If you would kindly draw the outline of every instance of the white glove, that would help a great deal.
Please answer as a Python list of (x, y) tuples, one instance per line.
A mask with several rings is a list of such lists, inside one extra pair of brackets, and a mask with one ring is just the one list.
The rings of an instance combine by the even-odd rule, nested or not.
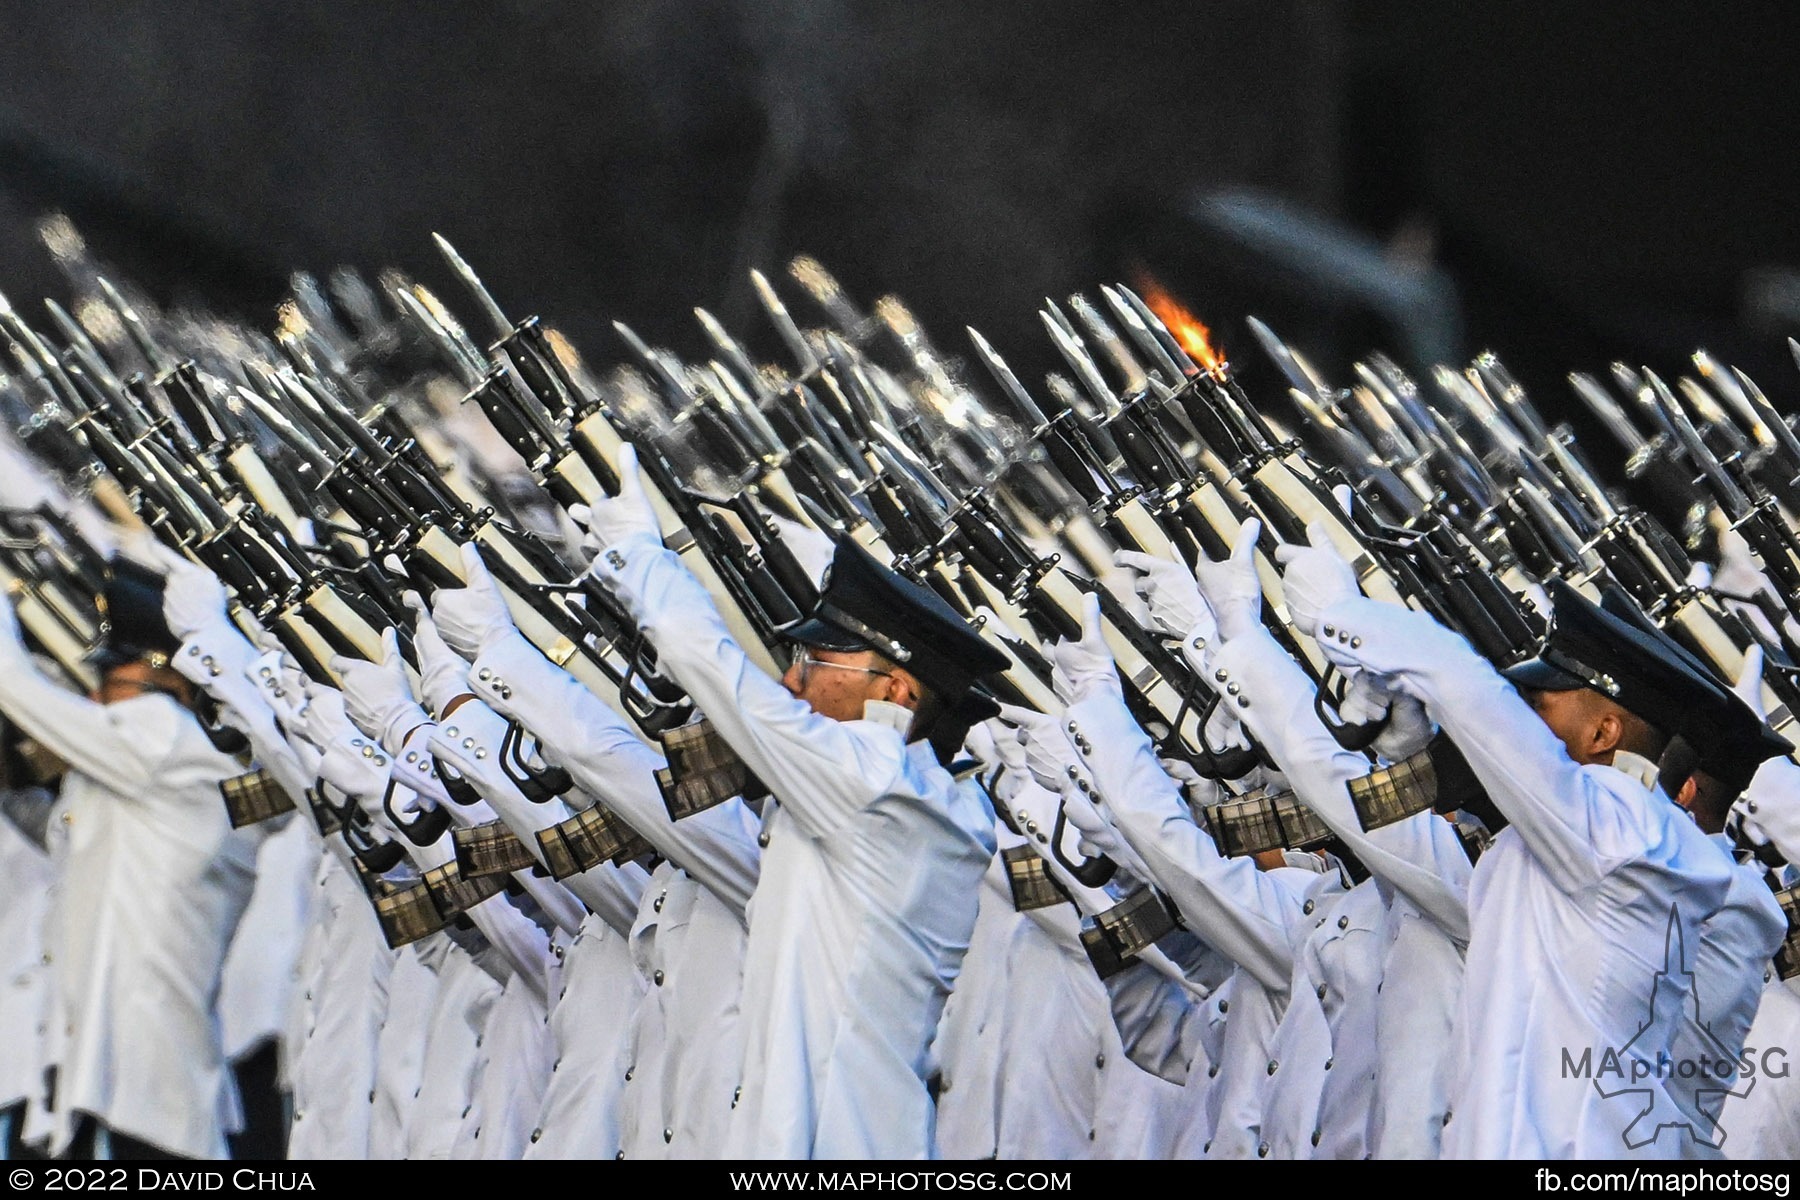
[(1077, 752), (1067, 736), (1063, 720), (1016, 706), (1002, 705), (1001, 719), (1018, 726), (1017, 739), (1023, 744), (1026, 768), (1041, 787), (1061, 797), (1064, 814), (1082, 835), (1078, 850), (1085, 858), (1103, 853), (1128, 874), (1145, 881), (1150, 877), (1147, 867), (1090, 799), (1090, 793), (1082, 791), (1070, 769), (1079, 765)]
[(424, 602), (418, 593), (408, 591), (402, 599), (416, 615), (413, 645), (418, 660), (420, 691), (429, 710), (441, 717), (457, 697), (470, 694), (468, 683), (470, 664), (458, 655), (447, 645)]
[(1179, 759), (1163, 758), (1158, 760), (1163, 769), (1182, 789), (1190, 808), (1218, 803), (1222, 797), (1224, 789), (1217, 781), (1204, 778), (1189, 764)]
[(1307, 527), (1309, 545), (1284, 545), (1277, 548), (1276, 558), (1284, 567), (1283, 592), (1289, 615), (1296, 629), (1316, 640), (1322, 614), (1339, 601), (1360, 594), (1354, 570), (1336, 550), (1323, 524), (1315, 521)]
[(1387, 716), (1387, 725), (1371, 745), (1388, 762), (1398, 762), (1422, 751), (1435, 731), (1423, 705), (1415, 698), (1393, 689), (1385, 678), (1366, 671), (1359, 671), (1350, 675), (1343, 702), (1338, 706), (1339, 716), (1344, 722), (1361, 725)]
[(11, 436), (0, 437), (0, 509), (30, 511), (45, 503), (58, 504), (58, 492), (50, 483), (32, 455), (15, 445)]
[(321, 750), (338, 737), (352, 737), (359, 733), (349, 720), (343, 695), (336, 687), (308, 679), (304, 686), (306, 703), (291, 728), (302, 738)]
[(453, 812), (457, 811), (435, 769), (431, 748), (431, 740), (441, 727), (435, 724), (427, 724), (413, 731), (390, 766), (390, 776), (404, 792), (417, 795), (396, 795), (396, 808), (404, 812), (414, 812), (431, 807), (449, 807)]
[(1152, 878), (1147, 865), (1125, 841), (1118, 829), (1100, 812), (1089, 795), (1067, 784), (1061, 789), (1062, 807), (1068, 821), (1080, 834), (1077, 849), (1084, 859), (1104, 855), (1118, 867), (1121, 877), (1115, 877), (1111, 884), (1129, 891)]
[(349, 719), (358, 729), (389, 747), (399, 746), (411, 729), (430, 720), (412, 693), (398, 648), (396, 632), (390, 627), (382, 632), (383, 661), (376, 663), (334, 655), (328, 664), (339, 677)]
[(1160, 557), (1133, 551), (1119, 551), (1114, 554), (1114, 564), (1135, 571), (1134, 588), (1148, 606), (1155, 628), (1172, 637), (1184, 637), (1200, 620), (1203, 613), (1211, 621), (1211, 614), (1192, 573), (1182, 564)]
[(1025, 749), (1014, 726), (1002, 722), (1000, 718), (992, 718), (982, 724), (996, 757), (990, 764), (1002, 768), (996, 786), (996, 800), (1009, 806), (1030, 773), (1025, 760)]
[(1039, 785), (1052, 792), (1060, 793), (1067, 782), (1069, 768), (1077, 763), (1077, 753), (1064, 731), (1064, 724), (1061, 718), (1002, 703), (1000, 719), (1016, 727), (1013, 738), (1024, 747), (1023, 759), (1025, 768)]
[(1785, 858), (1792, 862), (1800, 861), (1800, 768), (1791, 759), (1779, 758), (1763, 762), (1736, 806), (1742, 817), (1742, 829), (1758, 845), (1772, 842)]
[(1752, 643), (1746, 651), (1743, 664), (1731, 690), (1749, 707), (1758, 718), (1766, 721), (1767, 714), (1763, 691), (1763, 672), (1765, 660), (1765, 652), (1760, 644)]
[(1243, 524), (1227, 558), (1216, 562), (1203, 555), (1194, 570), (1198, 588), (1211, 610), (1220, 638), (1227, 641), (1251, 632), (1259, 627), (1262, 602), (1261, 584), (1255, 569), (1254, 558), (1261, 523), (1253, 518)]
[(432, 616), (443, 639), (457, 654), (471, 661), (516, 629), (506, 602), (486, 566), (479, 549), (472, 541), (460, 547), (465, 581), (463, 587), (439, 589), (434, 595)]
[(635, 535), (644, 534), (660, 539), (661, 531), (657, 516), (644, 491), (635, 447), (627, 442), (621, 449), (617, 466), (621, 487), (618, 497), (601, 500), (592, 506), (572, 505), (568, 510), (570, 517), (587, 531), (581, 546), (591, 559), (606, 547)]
[[(431, 731), (428, 743), (430, 752), (449, 767), (465, 777), (485, 796), (502, 792), (517, 793), (517, 788), (498, 767), (500, 747), (508, 728), (507, 720), (478, 699), (462, 705), (451, 718)], [(515, 798), (518, 805), (529, 805), (529, 801), (520, 793)]]
[(225, 587), (214, 572), (151, 540), (148, 544), (165, 574), (163, 615), (172, 633), (183, 640), (217, 622), (225, 621), (228, 601)]
[(1053, 666), (1052, 683), (1058, 697), (1066, 706), (1106, 691), (1117, 693), (1121, 690), (1113, 657), (1101, 631), (1100, 601), (1098, 595), (1089, 593), (1083, 596), (1082, 635), (1078, 640), (1060, 640), (1048, 648), (1048, 656)]
[(243, 669), (245, 676), (257, 687), (262, 698), (285, 727), (298, 730), (303, 712), (308, 704), (307, 686), (310, 682), (277, 641), (275, 650), (266, 650), (247, 661)]
[(1224, 703), (1215, 706), (1203, 729), (1202, 736), (1206, 745), (1216, 752), (1231, 749), (1250, 749), (1251, 742), (1234, 706)]

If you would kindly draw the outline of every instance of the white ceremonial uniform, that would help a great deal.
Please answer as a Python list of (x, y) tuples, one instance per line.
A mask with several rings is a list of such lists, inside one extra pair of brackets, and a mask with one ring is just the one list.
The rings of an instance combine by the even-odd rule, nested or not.
[[(1680, 1019), (1682, 964), (1667, 962), (1673, 948), (1698, 946), (1700, 925), (1722, 906), (1730, 883), (1731, 864), (1680, 809), (1651, 789), (1655, 767), (1632, 755), (1618, 754), (1615, 766), (1577, 766), (1544, 723), (1463, 639), (1426, 616), (1358, 597), (1342, 601), (1323, 614), (1321, 633), (1343, 635), (1334, 649), (1419, 699), (1457, 745), (1510, 824), (1481, 858), (1470, 885), (1471, 928), (1452, 1109), (1442, 1148), (1445, 1157), (1616, 1157), (1628, 1151), (1672, 1154), (1671, 1139), (1655, 1137), (1659, 1122), (1680, 1120), (1659, 1081), (1629, 1079), (1633, 1062), (1652, 1074)], [(1585, 1050), (1602, 1063), (1609, 1052), (1626, 1065), (1628, 1078), (1582, 1078), (1563, 1069), (1565, 1051), (1577, 1063)]]
[(1454, 1026), (1461, 1003), (1465, 947), (1403, 896), (1394, 896), (1387, 913), (1387, 947), (1377, 1005), (1377, 1059), (1376, 1106), (1370, 1117), (1370, 1150), (1374, 1158), (1436, 1159), (1439, 1155), (1442, 1133), (1449, 1118)]
[(386, 1160), (407, 1158), (408, 1130), (422, 1085), (430, 1020), (439, 986), (439, 967), (449, 950), (448, 939), (440, 932), (395, 951), (387, 987), (387, 998), (377, 1046), (374, 1095), (369, 1130), (369, 1158)]
[(1228, 858), (1219, 852), (1210, 835), (1195, 824), (1175, 784), (1159, 765), (1150, 742), (1116, 693), (1098, 693), (1068, 707), (1066, 717), (1099, 794), (1112, 821), (1145, 862), (1194, 935), (1238, 965), (1231, 988), (1209, 999), (1227, 1019), (1223, 1041), (1208, 1067), (1213, 1136), (1203, 1152), (1212, 1157), (1253, 1157), (1269, 1153), (1260, 1134), (1260, 1100), (1270, 1061), (1267, 1050), (1286, 1002), (1296, 953), (1311, 927), (1310, 914), (1344, 889), (1337, 870), (1322, 871), (1323, 861), (1262, 871), (1250, 858)]
[(556, 1049), (549, 1082), (522, 1157), (530, 1159), (612, 1158), (621, 1153), (622, 1102), (634, 1014), (646, 986), (631, 958), (627, 936), (598, 915), (589, 915), (564, 956), (560, 986), (548, 1021)]
[(654, 1008), (659, 1042), (654, 1061), (641, 1054), (636, 1060), (627, 1116), (626, 1158), (686, 1158), (719, 1157), (737, 1089), (742, 1047), (738, 1037), (739, 982), (747, 933), (738, 915), (686, 873), (665, 862), (653, 876), (644, 898), (649, 913), (638, 939), (644, 951), (645, 997), (640, 1007)]
[(471, 687), (492, 706), (531, 730), (546, 755), (567, 768), (578, 787), (606, 805), (669, 860), (654, 889), (643, 896), (634, 943), (644, 956), (645, 1000), (634, 1020), (642, 1025), (624, 1112), (626, 1157), (716, 1157), (722, 1155), (742, 1058), (738, 996), (747, 931), (743, 915), (761, 867), (760, 817), (738, 798), (675, 822), (670, 819), (653, 776), (665, 760), (641, 742), (622, 718), (515, 632), (484, 647), (471, 672)]
[(292, 985), (308, 921), (317, 851), (317, 836), (307, 828), (305, 815), (295, 814), (280, 829), (263, 836), (256, 854), (256, 883), (225, 960), (220, 990), (220, 1007), (226, 1056), (234, 1061), (281, 1035), (292, 1000)]
[[(1371, 770), (1366, 758), (1343, 749), (1317, 717), (1311, 682), (1271, 636), (1259, 629), (1227, 641), (1211, 640), (1201, 663), (1205, 677), (1239, 687), (1237, 710), (1240, 719), (1283, 769), (1296, 794), (1370, 870), (1388, 910), (1383, 914), (1365, 905), (1345, 916), (1357, 929), (1382, 931), (1375, 945), (1357, 937), (1359, 981), (1319, 996), (1333, 1031), (1333, 1046), (1353, 1048), (1342, 1072), (1329, 1076), (1330, 1103), (1322, 1092), (1319, 1157), (1436, 1157), (1448, 1107), (1449, 1037), (1462, 986), (1462, 949), (1468, 937), (1467, 893), (1472, 867), (1452, 823), (1426, 812), (1365, 833), (1350, 803), (1346, 784)], [(1364, 1128), (1353, 1131), (1354, 1115), (1370, 1107), (1361, 1066), (1372, 1062), (1375, 1078), (1366, 1084), (1374, 1102)], [(1375, 986), (1392, 975), (1393, 988)]]
[(421, 1074), (406, 1124), (405, 1157), (412, 1159), (445, 1159), (453, 1154), (465, 1110), (470, 1106), (478, 1085), (484, 1031), (490, 1011), (498, 1001), (504, 988), (495, 975), (511, 971), (492, 946), (482, 946), (474, 955), (446, 936), (427, 1025)]
[(728, 632), (703, 588), (655, 538), (640, 534), (615, 542), (593, 567), (616, 590), (655, 646), (664, 671), (679, 682), (780, 802), (764, 820), (768, 843), (750, 912), (742, 1007), (746, 1055), (729, 1152), (748, 1157), (929, 1157), (935, 1150), (934, 1111), (925, 1082), (928, 1047), (973, 931), (980, 878), (993, 852), (992, 811), (978, 786), (956, 784), (923, 741), (908, 744), (896, 725), (911, 714), (841, 723), (818, 715), (753, 665)]
[[(1787, 934), (1787, 920), (1758, 866), (1733, 861), (1733, 874), (1725, 905), (1702, 925), (1698, 951), (1692, 955), (1694, 972), (1668, 1056), (1670, 1067), (1665, 1073), (1667, 1089), (1688, 1119), (1688, 1135), (1683, 1157), (1723, 1157), (1724, 1141), (1716, 1127), (1721, 1107), (1737, 1081), (1739, 1061), (1763, 995), (1770, 962)], [(1733, 851), (1731, 837), (1722, 833), (1711, 838), (1729, 859)]]
[(1332, 908), (1308, 940), (1296, 966), (1296, 987), (1311, 987), (1331, 1032), (1316, 1120), (1308, 1138), (1316, 1158), (1359, 1160), (1369, 1156), (1371, 1120), (1381, 1048), (1378, 1041), (1378, 1001), (1383, 989), (1382, 961), (1386, 948), (1386, 907), (1373, 878), (1351, 888)]
[[(948, 999), (931, 1052), (938, 1072), (937, 1121), (941, 1156), (951, 1159), (983, 1159), (997, 1156), (1003, 1065), (1000, 1047), (1010, 986), (1007, 949), (1022, 915), (1015, 910), (1003, 859), (996, 853), (984, 875), (976, 923), (962, 969)], [(995, 832), (1001, 849), (1022, 840), (1010, 831), (998, 827)]]
[(548, 1023), (549, 996), (560, 990), (567, 937), (559, 932), (551, 938), (535, 978), (527, 970), (517, 969), (505, 983), (502, 994), (490, 1010), (479, 1040), (480, 1055), (476, 1068), (477, 1086), (465, 1111), (452, 1157), (491, 1160), (510, 1160), (522, 1157), (552, 1071), (556, 1048)]
[(72, 766), (63, 783), (57, 819), (64, 824), (58, 907), (50, 936), (63, 1041), (55, 1099), (54, 1151), (66, 1146), (76, 1114), (87, 1113), (116, 1131), (188, 1157), (224, 1157), (238, 1121), (236, 1086), (224, 1056), (216, 1004), (224, 955), (254, 883), (255, 840), (230, 828), (217, 784), (241, 768), (211, 745), (193, 714), (165, 695), (147, 694), (104, 706), (76, 696), (39, 675), (28, 659), (0, 673), (0, 707), (13, 722)]
[(1071, 904), (1027, 911), (1008, 945), (1008, 1002), (1002, 1014), (1002, 1071), (998, 1148), (999, 1159), (1089, 1159), (1096, 1153), (1098, 1106), (1110, 1041), (1106, 993), (1079, 943), (1080, 916)]
[[(1125, 1053), (1121, 1032), (1110, 1018), (1112, 1000), (1080, 941), (1082, 915), (1102, 913), (1139, 886), (1145, 870), (1130, 863), (1129, 849), (1118, 849), (1127, 870), (1105, 890), (1087, 887), (1069, 875), (1047, 848), (1063, 798), (1029, 775), (996, 804), (1026, 836), (996, 824), (998, 842), (1026, 847), (1073, 902), (1025, 912), (1025, 927), (1013, 930), (1007, 947), (1008, 987), (1004, 1005), (994, 1015), (1000, 1038), (997, 1144), (1000, 1158), (1164, 1158), (1186, 1124), (1186, 1092), (1179, 1086), (1142, 1069)], [(1144, 950), (1141, 962), (1180, 988), (1182, 967), (1160, 945)], [(1186, 953), (1198, 944), (1183, 935), (1177, 947)], [(1058, 1048), (1047, 1057), (1043, 1046)]]
[(1125, 1054), (1118, 1028), (1107, 1013), (1101, 1014), (1106, 1050), (1096, 1125), (1095, 1157), (1119, 1160), (1159, 1160), (1173, 1157), (1191, 1115), (1186, 1088), (1142, 1069)]
[(5, 880), (0, 896), (0, 1033), (5, 1037), (5, 1049), (0, 1054), (0, 1110), (22, 1103), (40, 1115), (46, 1102), (44, 1072), (45, 1041), (52, 1013), (50, 975), (54, 964), (47, 946), (45, 926), (56, 872), (49, 854), (0, 814), (0, 880)]
[[(382, 1157), (371, 1147), (371, 1125), (376, 1106), (378, 1049), (388, 1011), (389, 979), (398, 956), (387, 948), (370, 903), (356, 879), (334, 851), (319, 846), (310, 924), (295, 1000), (293, 1024), (284, 1047), (284, 1074), (292, 1097), (287, 1151), (293, 1160)], [(416, 1079), (406, 1083), (408, 1094)]]
[(644, 992), (633, 1011), (621, 1107), (621, 1158), (662, 1158), (661, 1130), (654, 1124), (663, 1111), (665, 1016), (660, 1000), (651, 983), (658, 968), (658, 942), (666, 902), (660, 909), (654, 901), (666, 897), (669, 882), (679, 874), (673, 862), (664, 861), (651, 873), (641, 897), (636, 919), (630, 930), (628, 940), (631, 957)]
[(1740, 1077), (1723, 1104), (1718, 1124), (1721, 1147), (1729, 1160), (1800, 1160), (1800, 1075), (1796, 1075), (1796, 1060), (1800, 1060), (1800, 977), (1785, 980), (1773, 977), (1766, 985), (1745, 1045), (1754, 1078)]
[[(1212, 1139), (1215, 1115), (1213, 1083), (1218, 1073), (1213, 1065), (1223, 1049), (1227, 1015), (1216, 1002), (1228, 999), (1236, 967), (1188, 934), (1184, 951), (1171, 956), (1182, 965), (1189, 988), (1137, 962), (1105, 981), (1113, 1023), (1125, 1054), (1143, 1072), (1181, 1091), (1176, 1111), (1169, 1115), (1170, 1158), (1201, 1158)], [(1173, 946), (1178, 939), (1166, 938), (1158, 946)]]
[(1181, 1091), (1143, 1071), (1126, 1056), (1109, 1011), (1109, 995), (1079, 943), (1080, 917), (1073, 904), (1029, 911), (1011, 945), (1007, 1010), (1002, 1015), (1004, 1046), (999, 1148), (1001, 1159), (1153, 1158), (1166, 1156), (1179, 1122), (1160, 1110), (1173, 1099), (1178, 1110)]

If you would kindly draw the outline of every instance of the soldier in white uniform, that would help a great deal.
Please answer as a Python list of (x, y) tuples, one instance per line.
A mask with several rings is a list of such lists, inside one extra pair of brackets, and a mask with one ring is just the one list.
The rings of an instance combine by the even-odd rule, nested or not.
[(750, 910), (742, 1008), (746, 1054), (729, 1150), (743, 1156), (923, 1158), (935, 1153), (934, 1112), (926, 1084), (928, 1049), (975, 924), (979, 880), (994, 850), (991, 809), (977, 786), (959, 786), (940, 763), (927, 734), (958, 745), (963, 731), (941, 738), (973, 681), (1005, 663), (938, 598), (890, 571), (848, 540), (841, 541), (815, 617), (792, 632), (800, 647), (782, 682), (766, 677), (731, 638), (703, 586), (662, 546), (630, 453), (622, 455), (623, 492), (590, 514), (601, 550), (591, 570), (617, 595), (657, 649), (659, 660), (773, 795), (764, 823), (768, 844)]
[(212, 745), (190, 709), (190, 685), (166, 665), (178, 644), (161, 619), (160, 582), (119, 561), (108, 589), (109, 638), (97, 702), (74, 695), (43, 676), (22, 643), (10, 600), (0, 602), (0, 712), (71, 765), (62, 787), (59, 910), (51, 917), (56, 994), (64, 1040), (54, 1097), (57, 1152), (91, 1129), (94, 1153), (221, 1158), (238, 1119), (237, 1099), (216, 1009), (224, 956), (254, 883), (255, 839), (230, 828), (218, 784), (242, 769)]
[(1655, 642), (1558, 584), (1552, 584), (1556, 622), (1538, 658), (1513, 674), (1529, 702), (1455, 634), (1424, 614), (1354, 596), (1288, 598), (1297, 623), (1343, 668), (1369, 671), (1418, 699), (1461, 750), (1510, 825), (1483, 856), (1471, 882), (1467, 978), (1457, 1036), (1459, 1069), (1443, 1153), (1455, 1157), (1585, 1157), (1674, 1153), (1657, 1127), (1682, 1120), (1659, 1081), (1581, 1077), (1562, 1068), (1563, 1055), (1640, 1065), (1648, 1073), (1669, 1045), (1681, 1010), (1679, 964), (1668, 965), (1672, 945), (1698, 946), (1701, 927), (1725, 902), (1732, 864), (1655, 785), (1670, 718), (1692, 692), (1690, 675)]

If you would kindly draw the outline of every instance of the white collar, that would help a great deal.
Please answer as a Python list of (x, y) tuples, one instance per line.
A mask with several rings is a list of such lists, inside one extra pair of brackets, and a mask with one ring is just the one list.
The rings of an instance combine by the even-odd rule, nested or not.
[(872, 723), (893, 729), (905, 738), (911, 730), (915, 715), (913, 710), (890, 702), (877, 700), (867, 700), (864, 706), (863, 719)]
[(1649, 790), (1657, 791), (1659, 771), (1656, 763), (1630, 752), (1616, 750), (1611, 765)]

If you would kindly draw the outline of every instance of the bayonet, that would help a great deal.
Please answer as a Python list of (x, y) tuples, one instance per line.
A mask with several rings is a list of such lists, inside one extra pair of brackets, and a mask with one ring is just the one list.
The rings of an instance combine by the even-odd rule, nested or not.
[(1606, 389), (1592, 376), (1578, 372), (1568, 375), (1568, 381), (1589, 409), (1620, 445), (1629, 459), (1651, 452), (1650, 445), (1637, 430), (1623, 409)]
[(1677, 382), (1679, 395), (1684, 398), (1706, 430), (1714, 431), (1727, 445), (1726, 457), (1748, 458), (1751, 452), (1750, 442), (1712, 394), (1691, 376), (1681, 376)]
[(1646, 368), (1643, 375), (1657, 408), (1696, 467), (1710, 483), (1713, 492), (1734, 524), (1750, 515), (1753, 503), (1734, 481), (1691, 423), (1682, 407), (1660, 378)]
[(697, 307), (692, 311), (725, 362), (737, 375), (743, 384), (756, 392), (759, 399), (769, 396), (769, 390), (761, 375), (745, 350), (730, 334), (717, 319), (704, 308)]
[(1120, 283), (1118, 290), (1122, 297), (1138, 314), (1145, 326), (1163, 347), (1170, 360), (1177, 364), (1181, 376), (1191, 376), (1201, 369), (1180, 345), (1178, 341), (1151, 309), (1130, 287)]
[(1128, 301), (1112, 286), (1102, 285), (1101, 290), (1104, 300), (1128, 338), (1166, 377), (1167, 383), (1172, 387), (1180, 384), (1185, 377), (1185, 373)]
[(970, 326), (967, 331), (983, 363), (1008, 397), (1025, 416), (1035, 435), (1050, 424), (1050, 420), (1020, 382), (1009, 366), (979, 331)]
[(85, 330), (55, 300), (46, 298), (45, 303), (53, 322), (62, 334), (71, 352), (91, 378), (95, 379), (111, 393), (116, 395), (122, 388), (122, 384), (103, 355), (99, 351)]
[(1060, 354), (1073, 371), (1089, 395), (1101, 408), (1106, 418), (1114, 417), (1120, 409), (1120, 404), (1079, 341), (1050, 310), (1044, 310), (1040, 316)]
[(804, 254), (790, 261), (789, 273), (814, 299), (827, 313), (844, 336), (859, 343), (868, 336), (872, 323), (870, 318), (856, 308), (833, 276), (815, 259)]
[(480, 387), (494, 369), (487, 357), (469, 338), (459, 323), (429, 290), (419, 283), (395, 287), (394, 294), (400, 305), (439, 346), (462, 377), (465, 385), (471, 389)]
[(1124, 379), (1123, 391), (1128, 394), (1144, 390), (1146, 383), (1145, 371), (1116, 331), (1086, 297), (1078, 293), (1069, 296), (1069, 304), (1088, 335), (1112, 361)]
[(1776, 436), (1732, 372), (1724, 369), (1706, 350), (1700, 348), (1690, 358), (1704, 380), (1712, 385), (1713, 390), (1732, 410), (1736, 417), (1765, 452), (1777, 450)]
[(448, 240), (434, 231), (432, 237), (441, 255), (465, 287), (494, 329), (496, 343), (505, 341), (515, 333), (515, 325), (505, 314), (479, 277)]
[(169, 370), (173, 364), (148, 331), (139, 315), (110, 282), (103, 277), (96, 276), (95, 282), (120, 320), (124, 328), (154, 372), (159, 376)]
[(1772, 432), (1776, 440), (1785, 451), (1792, 471), (1800, 472), (1800, 440), (1788, 423), (1775, 409), (1755, 382), (1740, 370), (1733, 368), (1732, 373), (1751, 409), (1760, 415), (1762, 423)]
[(802, 380), (811, 377), (819, 368), (819, 362), (811, 347), (768, 280), (759, 270), (751, 270), (750, 275), (753, 286), (766, 313), (799, 369)]

